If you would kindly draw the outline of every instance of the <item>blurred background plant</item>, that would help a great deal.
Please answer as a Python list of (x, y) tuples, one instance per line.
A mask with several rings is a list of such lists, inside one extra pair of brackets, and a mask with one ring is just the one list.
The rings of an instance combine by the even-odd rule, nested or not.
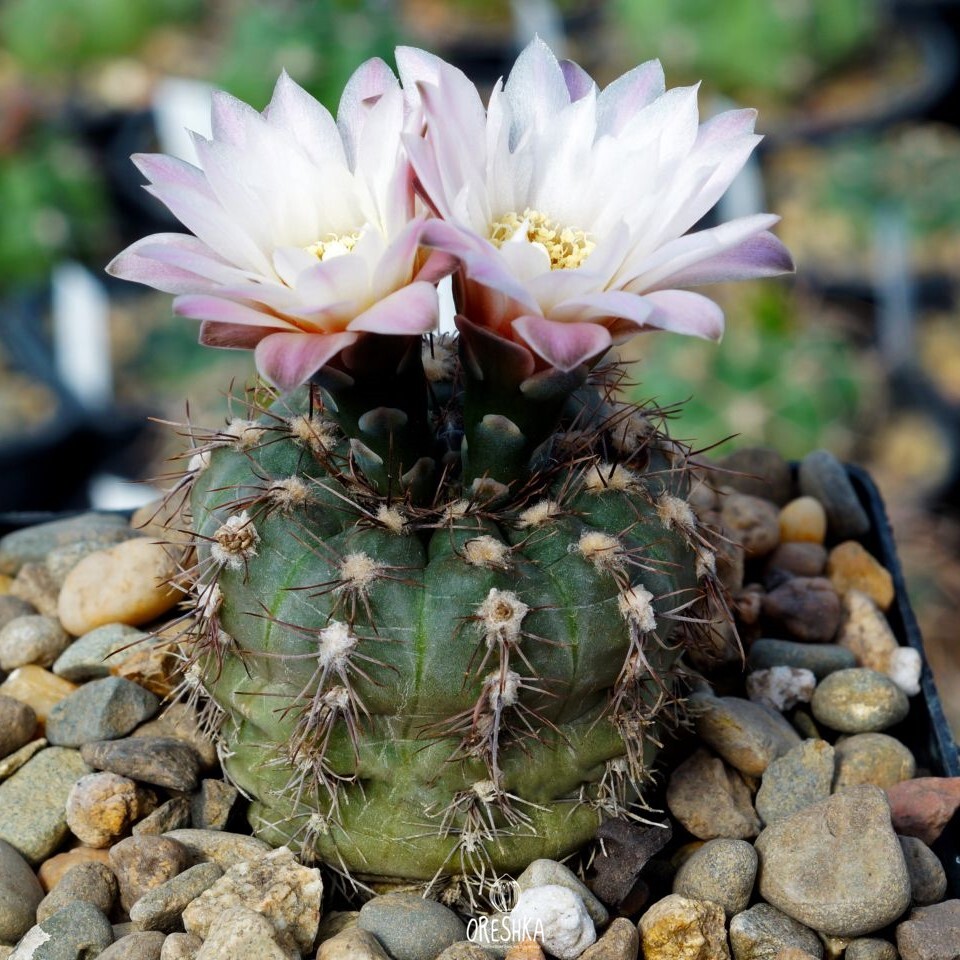
[(705, 114), (737, 103), (761, 107), (762, 148), (724, 202), (723, 219), (769, 208), (783, 216), (779, 231), (798, 259), (796, 280), (722, 290), (729, 331), (721, 346), (643, 336), (623, 351), (637, 359), (635, 396), (681, 407), (673, 431), (706, 447), (769, 443), (795, 459), (817, 446), (869, 467), (887, 498), (930, 653), (955, 723), (960, 726), (960, 658), (953, 642), (960, 597), (960, 277), (960, 132), (958, 126), (957, 40), (960, 6), (955, 0), (544, 0), (158, 0), (145, 4), (119, 0), (4, 0), (0, 16), (0, 511), (118, 505), (152, 495), (123, 481), (161, 475), (179, 440), (146, 417), (183, 422), (216, 423), (225, 415), (229, 383), (243, 384), (253, 374), (249, 354), (197, 350), (195, 326), (170, 317), (170, 298), (106, 281), (101, 268), (120, 247), (149, 232), (180, 228), (142, 189), (128, 154), (159, 149), (190, 157), (184, 125), (204, 133), (210, 84), (262, 108), (282, 68), (333, 110), (348, 74), (367, 56), (390, 58), (397, 41), (428, 46), (489, 87), (534, 32), (608, 82), (642, 59), (661, 57), (670, 85), (704, 80), (700, 101)]

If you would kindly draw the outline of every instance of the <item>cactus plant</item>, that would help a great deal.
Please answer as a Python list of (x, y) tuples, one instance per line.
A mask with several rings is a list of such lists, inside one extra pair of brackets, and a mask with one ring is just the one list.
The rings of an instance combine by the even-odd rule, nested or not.
[[(224, 96), (214, 102), (214, 142), (199, 145), (203, 172), (151, 157), (141, 161), (157, 192), (198, 235), (148, 238), (119, 256), (112, 271), (179, 294), (175, 311), (204, 320), (200, 339), (215, 346), (252, 347), (269, 388), (256, 391), (223, 431), (196, 433), (184, 482), (194, 534), (185, 688), (211, 699), (226, 773), (252, 798), (251, 819), (259, 835), (325, 861), (343, 874), (427, 881), (456, 876), (473, 887), (540, 857), (562, 857), (584, 843), (605, 817), (637, 816), (661, 729), (678, 720), (680, 654), (725, 611), (713, 537), (688, 504), (693, 457), (659, 431), (662, 415), (617, 400), (623, 369), (600, 359), (612, 342), (653, 327), (717, 337), (723, 320), (711, 300), (676, 288), (725, 276), (767, 275), (789, 267), (788, 255), (767, 230), (774, 218), (756, 217), (689, 234), (755, 144), (750, 112), (737, 111), (697, 128), (694, 92), (663, 94), (659, 65), (646, 64), (598, 96), (589, 78), (535, 41), (485, 113), (466, 77), (422, 51), (398, 51), (403, 93), (383, 63), (367, 64), (347, 87), (336, 128), (318, 105), (284, 77), (263, 117)], [(525, 157), (547, 143), (565, 160), (590, 160), (576, 230), (542, 213), (563, 205), (554, 185), (531, 183)], [(456, 270), (457, 334), (436, 335), (436, 279)], [(603, 183), (621, 163), (640, 159), (663, 186), (624, 181), (621, 211)], [(511, 167), (527, 187), (510, 202), (483, 192)], [(435, 112), (462, 123), (452, 147)], [(286, 156), (286, 179), (255, 161)], [(548, 181), (563, 168), (542, 157), (537, 171)], [(667, 201), (660, 223), (649, 203), (660, 189)]]

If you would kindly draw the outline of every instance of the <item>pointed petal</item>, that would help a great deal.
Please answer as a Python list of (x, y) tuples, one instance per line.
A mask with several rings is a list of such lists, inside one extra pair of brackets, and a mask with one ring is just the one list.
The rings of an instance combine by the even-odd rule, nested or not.
[(344, 349), (354, 344), (360, 335), (356, 333), (309, 334), (298, 333), (275, 333), (261, 340), (256, 346), (255, 359), (257, 368), (264, 377), (283, 391), (288, 392), (299, 386)]
[(651, 60), (637, 66), (608, 85), (598, 96), (598, 114), (597, 135), (617, 135), (626, 123), (639, 111), (665, 93), (665, 80), (663, 70), (659, 60)]
[(512, 326), (515, 333), (539, 356), (551, 366), (562, 371), (569, 371), (597, 356), (611, 345), (612, 339), (605, 327), (592, 323), (561, 323), (534, 316), (524, 316), (514, 320)]
[(352, 170), (355, 161), (357, 144), (367, 108), (386, 91), (396, 87), (398, 82), (389, 66), (381, 58), (372, 58), (357, 68), (348, 81), (340, 100), (337, 116), (337, 123), (345, 149), (349, 166)]
[(596, 84), (590, 75), (577, 63), (568, 59), (560, 60), (560, 66), (568, 91), (571, 102), (575, 102), (596, 89)]
[(745, 240), (736, 246), (677, 271), (664, 278), (658, 286), (688, 287), (720, 282), (771, 277), (793, 272), (795, 268), (791, 254), (780, 240), (767, 230)]
[(664, 290), (646, 294), (643, 299), (653, 306), (654, 310), (647, 322), (650, 327), (718, 341), (722, 336), (724, 325), (724, 317), (721, 308), (714, 302), (699, 294), (683, 290)]
[(211, 98), (211, 129), (214, 140), (230, 143), (242, 148), (246, 144), (250, 127), (261, 120), (259, 113), (246, 103), (223, 91), (214, 91)]
[(235, 324), (207, 321), (202, 321), (198, 341), (202, 345), (226, 349), (254, 349), (261, 340), (270, 335), (276, 334), (276, 328), (264, 326), (259, 327), (242, 324)]
[(142, 283), (164, 292), (176, 294), (212, 292), (220, 284), (244, 279), (245, 274), (225, 263), (196, 238), (186, 234), (157, 234), (141, 239), (116, 256), (105, 268), (108, 273), (126, 280)]
[(290, 134), (314, 163), (320, 165), (331, 161), (346, 165), (346, 157), (339, 129), (328, 110), (283, 71), (275, 87), (271, 100), (264, 113), (269, 124)]
[(544, 42), (537, 37), (528, 44), (520, 54), (510, 72), (503, 89), (511, 108), (513, 120), (511, 134), (511, 145), (515, 144), (526, 130), (539, 129), (571, 102), (571, 97), (561, 68), (554, 54)]
[(564, 301), (550, 312), (550, 318), (564, 323), (579, 322), (594, 322), (614, 318), (618, 318), (631, 321), (639, 326), (645, 324), (653, 311), (653, 307), (642, 297), (631, 292), (613, 290), (584, 295)]
[(293, 330), (293, 325), (282, 319), (255, 309), (251, 306), (214, 296), (202, 295), (184, 295), (176, 298), (173, 304), (173, 311), (175, 315), (201, 320), (238, 325), (265, 327), (282, 330)]
[(701, 124), (697, 139), (698, 146), (720, 141), (725, 141), (753, 134), (757, 117), (757, 110), (748, 108), (725, 111), (709, 119)]
[(439, 310), (437, 288), (431, 283), (420, 281), (403, 287), (376, 303), (347, 325), (347, 330), (394, 335), (412, 335), (428, 333), (436, 328)]

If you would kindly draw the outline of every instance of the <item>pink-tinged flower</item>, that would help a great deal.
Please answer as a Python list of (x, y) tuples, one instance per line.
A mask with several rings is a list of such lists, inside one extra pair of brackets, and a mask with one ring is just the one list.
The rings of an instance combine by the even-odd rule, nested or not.
[(174, 313), (202, 321), (200, 342), (217, 347), (253, 349), (260, 372), (284, 391), (296, 387), (365, 333), (419, 335), (436, 327), (438, 306), (435, 284), (449, 258), (438, 254), (425, 263), (419, 243), (425, 217), (415, 216), (412, 174), (400, 139), (406, 114), (403, 94), (392, 71), (380, 60), (371, 60), (354, 73), (345, 90), (336, 119), (284, 73), (263, 115), (225, 93), (215, 94), (212, 105), (212, 140), (195, 136), (199, 167), (162, 155), (140, 155), (133, 159), (151, 183), (146, 189), (161, 200), (193, 234), (159, 234), (142, 239), (120, 254), (107, 268), (113, 274), (175, 294)]
[(696, 87), (665, 89), (662, 67), (654, 60), (633, 69), (601, 91), (583, 70), (571, 62), (559, 63), (546, 45), (536, 39), (521, 53), (506, 82), (495, 87), (485, 111), (475, 88), (459, 70), (420, 50), (402, 47), (396, 56), (406, 95), (422, 109), (426, 134), (407, 137), (407, 148), (424, 198), (440, 219), (427, 225), (424, 241), (459, 257), (462, 269), (459, 310), (468, 323), (530, 349), (538, 365), (569, 371), (639, 331), (660, 329), (718, 339), (723, 329), (723, 313), (713, 301), (686, 288), (716, 281), (776, 275), (793, 269), (788, 251), (768, 230), (779, 219), (768, 214), (746, 217), (692, 233), (691, 228), (717, 203), (758, 142), (752, 110), (734, 110), (699, 124)]

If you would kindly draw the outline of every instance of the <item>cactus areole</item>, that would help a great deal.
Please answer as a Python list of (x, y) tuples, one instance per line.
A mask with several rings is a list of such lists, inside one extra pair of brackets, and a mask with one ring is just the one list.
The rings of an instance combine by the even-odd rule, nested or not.
[[(733, 111), (699, 125), (695, 89), (664, 92), (660, 64), (644, 64), (600, 92), (587, 75), (534, 41), (485, 107), (463, 74), (422, 50), (398, 50), (399, 81), (381, 60), (363, 65), (348, 85), (336, 120), (285, 75), (263, 115), (223, 94), (213, 98), (213, 140), (197, 139), (199, 168), (164, 157), (138, 158), (155, 192), (194, 233), (146, 237), (116, 258), (110, 271), (178, 295), (175, 312), (201, 320), (203, 343), (254, 350), (262, 381), (224, 430), (193, 436), (182, 492), (195, 536), (184, 570), (190, 597), (183, 689), (206, 704), (227, 774), (251, 800), (256, 833), (351, 875), (478, 886), (540, 858), (563, 858), (591, 839), (603, 818), (636, 816), (661, 731), (678, 720), (682, 651), (725, 612), (711, 533), (685, 500), (694, 480), (690, 451), (659, 433), (660, 417), (619, 400), (623, 368), (602, 358), (612, 344), (652, 328), (716, 338), (723, 327), (719, 307), (685, 286), (789, 270), (789, 256), (768, 229), (776, 218), (755, 215), (695, 233), (690, 229), (723, 192), (756, 143), (752, 111)], [(457, 333), (437, 334), (437, 280), (453, 274)]]

